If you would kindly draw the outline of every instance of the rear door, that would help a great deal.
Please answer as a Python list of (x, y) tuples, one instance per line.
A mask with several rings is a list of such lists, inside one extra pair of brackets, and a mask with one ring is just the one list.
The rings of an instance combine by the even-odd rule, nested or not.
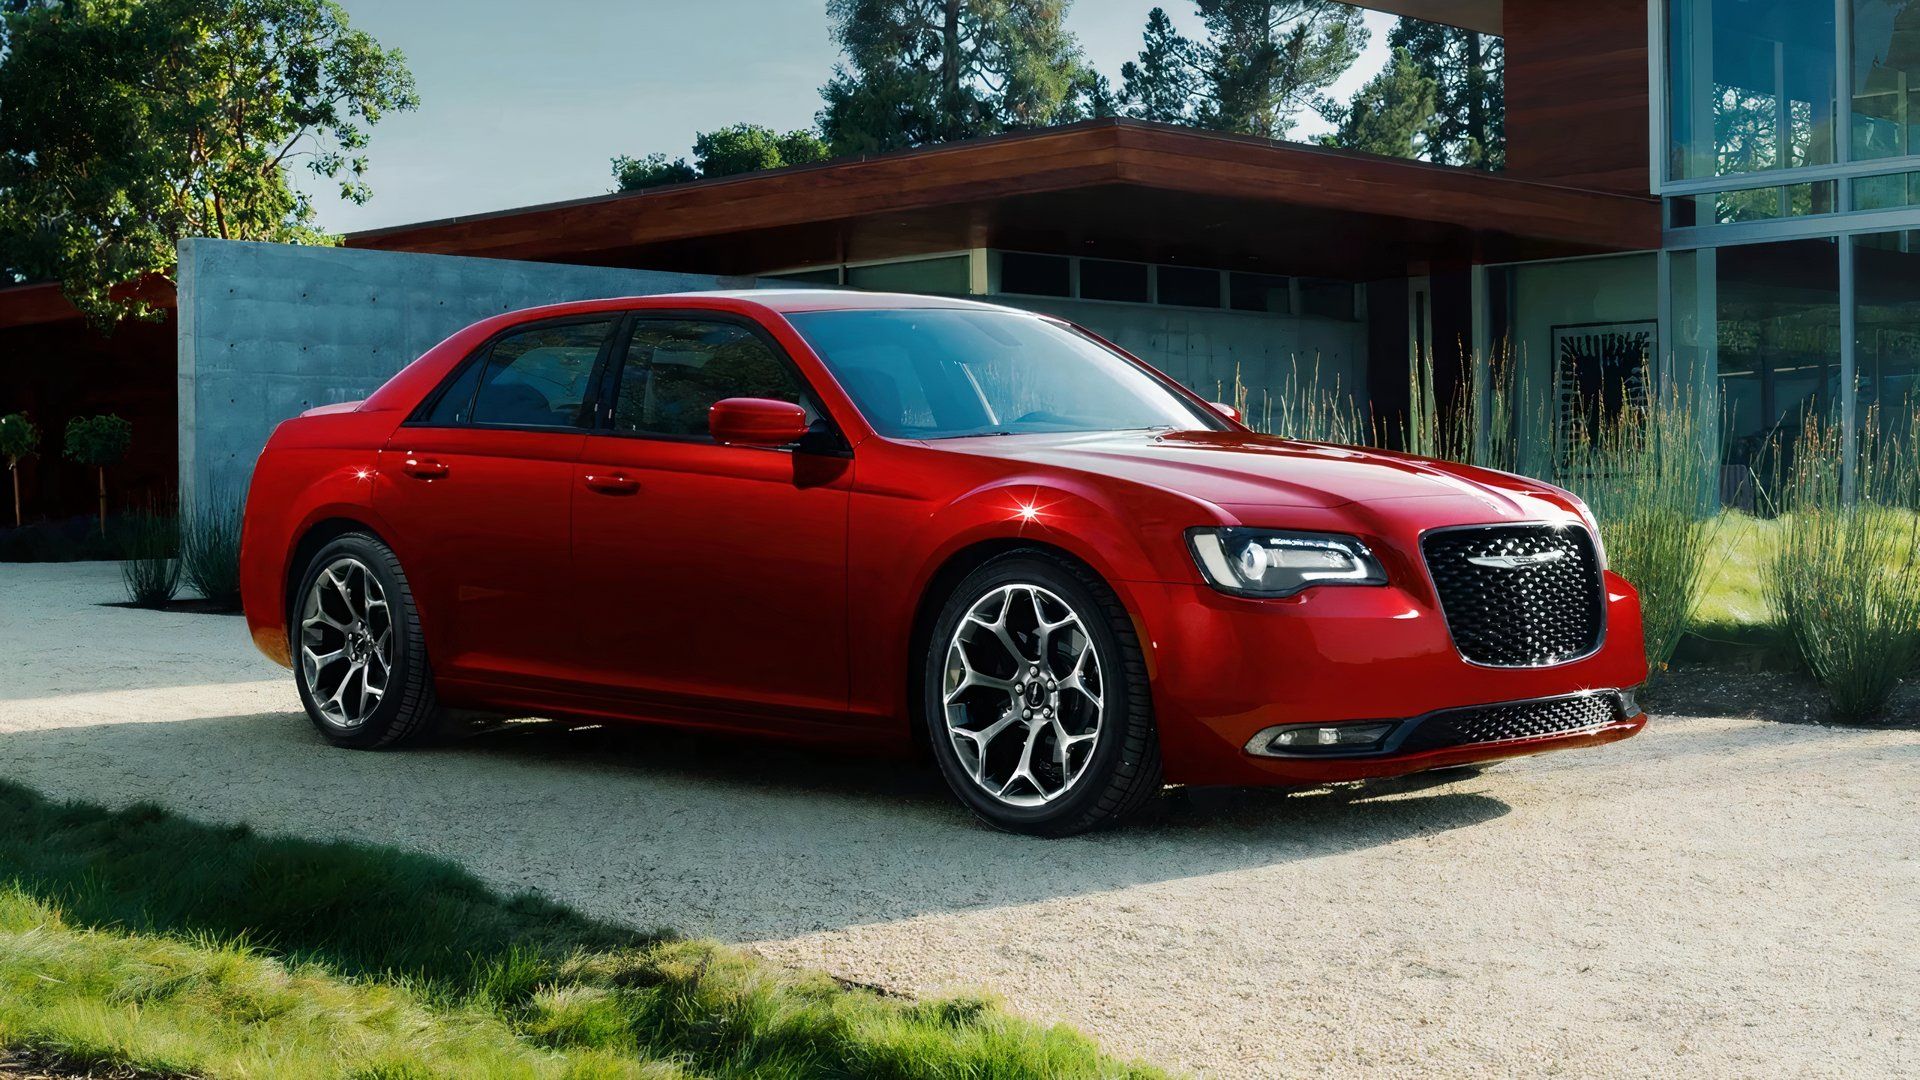
[(592, 418), (597, 372), (619, 318), (610, 314), (526, 324), (504, 332), (476, 351), (389, 441), (377, 472), (374, 505), (393, 529), (428, 632), (434, 670), (444, 678), (521, 683), (570, 675), (568, 594), (572, 579), (569, 541), (572, 476)]
[[(840, 719), (847, 703), (846, 530), (852, 464), (793, 365), (773, 339), (748, 319), (716, 313), (644, 314), (637, 316), (611, 362), (601, 426), (588, 436), (572, 492), (581, 656), (610, 690), (665, 706)], [(729, 397), (771, 398), (802, 404), (817, 421), (821, 447), (772, 449), (717, 444), (706, 430), (710, 405)]]

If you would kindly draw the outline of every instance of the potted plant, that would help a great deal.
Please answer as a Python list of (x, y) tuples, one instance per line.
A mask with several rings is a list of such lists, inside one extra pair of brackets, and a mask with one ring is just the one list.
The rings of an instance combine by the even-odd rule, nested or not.
[(11, 479), (16, 528), (23, 525), (18, 468), (20, 460), (35, 453), (39, 442), (39, 431), (21, 412), (0, 417), (0, 455), (6, 458)]
[(127, 450), (131, 440), (132, 424), (114, 414), (104, 414), (91, 417), (75, 417), (67, 425), (65, 436), (65, 453), (68, 458), (81, 464), (94, 467), (97, 471), (100, 527), (102, 536), (106, 533), (107, 501), (105, 467), (119, 462)]

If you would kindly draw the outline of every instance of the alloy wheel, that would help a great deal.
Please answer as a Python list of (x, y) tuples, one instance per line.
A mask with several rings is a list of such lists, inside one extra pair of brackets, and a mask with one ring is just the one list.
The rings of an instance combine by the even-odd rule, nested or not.
[(382, 702), (391, 676), (392, 621), (384, 590), (367, 566), (357, 558), (343, 557), (331, 562), (316, 576), (303, 605), (301, 628), (301, 660), (308, 689), (322, 719), (339, 729), (355, 729), (364, 724)]
[(987, 795), (1008, 806), (1037, 807), (1061, 797), (1085, 774), (1098, 743), (1104, 711), (1105, 688), (1098, 651), (1079, 614), (1057, 594), (1036, 585), (1017, 583), (994, 588), (973, 603), (958, 623), (947, 646), (943, 695), (947, 732), (964, 771)]

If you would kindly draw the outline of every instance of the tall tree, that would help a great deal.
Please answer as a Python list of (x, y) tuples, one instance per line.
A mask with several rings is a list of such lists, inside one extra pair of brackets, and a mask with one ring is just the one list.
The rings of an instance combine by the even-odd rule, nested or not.
[(1424, 156), (1437, 163), (1499, 170), (1505, 164), (1504, 44), (1501, 38), (1466, 29), (1405, 18), (1398, 20), (1388, 39), (1396, 50), (1404, 50), (1436, 86), (1436, 114)]
[(171, 274), (177, 240), (190, 236), (301, 242), (321, 242), (310, 200), (288, 183), (288, 169), (299, 162), (353, 203), (366, 202), (366, 132), (388, 112), (416, 107), (414, 84), (401, 55), (350, 26), (344, 10), (330, 0), (64, 0), (23, 6), (2, 15), (6, 49), (0, 63), (0, 266), (17, 278), (60, 280), (69, 299), (100, 323), (150, 311), (144, 304), (111, 295), (115, 285), (149, 274)]
[(668, 184), (825, 161), (828, 155), (826, 143), (812, 130), (800, 129), (782, 133), (760, 125), (742, 123), (699, 134), (695, 139), (693, 164), (683, 157), (671, 159), (661, 152), (638, 158), (622, 155), (611, 160), (617, 191), (632, 191)]
[(1338, 118), (1336, 129), (1327, 139), (1330, 145), (1408, 159), (1421, 156), (1430, 142), (1435, 119), (1437, 85), (1403, 49), (1395, 49), (1390, 64), (1360, 89)]
[(1207, 41), (1200, 49), (1204, 99), (1197, 118), (1202, 126), (1278, 139), (1288, 137), (1302, 108), (1329, 109), (1321, 94), (1356, 61), (1370, 38), (1359, 9), (1333, 0), (1195, 0), (1207, 29)]
[(1121, 67), (1122, 89), (1119, 97), (1128, 115), (1147, 120), (1171, 123), (1188, 123), (1194, 117), (1200, 77), (1196, 48), (1193, 43), (1178, 32), (1163, 8), (1155, 7), (1149, 13), (1143, 36), (1143, 46), (1136, 60), (1125, 62)]
[(813, 131), (802, 129), (781, 133), (760, 125), (742, 123), (698, 135), (694, 145), (695, 159), (702, 176), (708, 178), (817, 162), (827, 159), (827, 145)]
[(1043, 126), (1099, 107), (1099, 82), (1087, 78), (1078, 45), (1063, 23), (1070, 0), (828, 0), (828, 14), (845, 59), (822, 90), (821, 129), (834, 156), (868, 153), (979, 136), (1009, 129)]

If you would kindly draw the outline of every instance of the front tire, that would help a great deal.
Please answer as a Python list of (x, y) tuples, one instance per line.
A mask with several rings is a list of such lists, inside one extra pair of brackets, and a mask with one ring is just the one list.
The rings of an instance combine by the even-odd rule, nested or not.
[(356, 749), (393, 748), (417, 739), (436, 728), (441, 714), (417, 614), (405, 574), (391, 549), (372, 535), (353, 533), (335, 538), (317, 552), (307, 566), (294, 597), (290, 631), (296, 684), (310, 720), (332, 745)]
[(954, 794), (982, 820), (1006, 831), (1053, 837), (1067, 836), (1118, 823), (1136, 812), (1161, 790), (1162, 774), (1145, 663), (1131, 619), (1110, 588), (1082, 566), (1036, 549), (996, 557), (967, 576), (947, 600), (930, 634), (923, 673), (922, 717), (937, 764)]

